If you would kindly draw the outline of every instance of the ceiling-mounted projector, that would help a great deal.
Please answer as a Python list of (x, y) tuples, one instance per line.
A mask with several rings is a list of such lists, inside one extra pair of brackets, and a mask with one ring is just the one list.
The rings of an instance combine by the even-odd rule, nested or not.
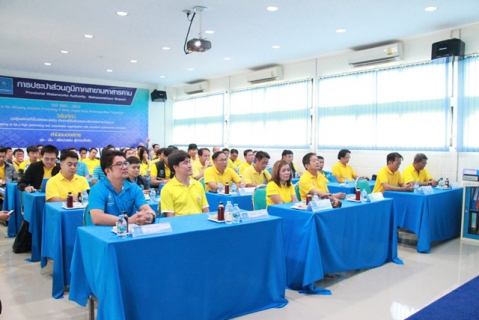
[(187, 50), (193, 52), (204, 52), (210, 49), (211, 49), (211, 42), (207, 40), (194, 38), (194, 39), (189, 40), (187, 43)]

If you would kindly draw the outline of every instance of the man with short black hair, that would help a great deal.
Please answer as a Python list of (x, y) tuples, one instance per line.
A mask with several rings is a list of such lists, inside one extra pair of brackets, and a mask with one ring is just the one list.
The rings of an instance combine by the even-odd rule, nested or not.
[(79, 150), (80, 158), (79, 157), (79, 162), (83, 162), (87, 155), (87, 151), (88, 151), (85, 147), (81, 147)]
[(192, 174), (192, 168), (190, 160), (190, 155), (186, 152), (181, 150), (171, 153), (168, 157), (168, 162), (170, 166), (175, 172), (175, 176), (161, 189), (161, 210), (167, 217), (174, 216), (179, 216), (209, 212), (209, 207), (203, 187), (200, 183), (190, 177)]
[(174, 177), (174, 171), (169, 168), (168, 161), (168, 156), (172, 153), (178, 150), (171, 148), (167, 148), (163, 150), (164, 159), (158, 162), (153, 163), (150, 168), (151, 173), (151, 178), (150, 183), (152, 187), (157, 187), (161, 184), (167, 182)]
[[(82, 177), (88, 178), (89, 176), (90, 178), (90, 173), (86, 164), (82, 162), (78, 159), (76, 171), (76, 174)], [(67, 150), (73, 152), (77, 155), (76, 148), (72, 147)]]
[(189, 144), (187, 151), (190, 156), (190, 161), (193, 167), (199, 160), (198, 157), (198, 148), (196, 144), (192, 143), (193, 144)]
[(292, 173), (292, 178), (296, 177), (296, 172), (299, 177), (303, 174), (303, 173), (295, 163), (293, 162), (294, 156), (293, 152), (290, 150), (285, 149), (282, 153), (282, 159), (288, 163), (290, 164), (290, 168)]
[(60, 172), (52, 178), (48, 180), (46, 187), (46, 202), (61, 202), (67, 200), (68, 193), (71, 193), (74, 201), (78, 201), (78, 194), (90, 189), (88, 182), (85, 177), (77, 175), (78, 156), (76, 152), (70, 151), (61, 152), (60, 159)]
[(207, 148), (200, 148), (198, 151), (198, 159), (199, 161), (194, 164), (192, 170), (193, 168), (193, 177), (197, 180), (199, 180), (204, 177), (204, 171), (209, 167), (212, 165), (210, 161), (210, 150)]
[[(155, 218), (155, 213), (146, 202), (144, 195), (138, 185), (127, 181), (129, 164), (121, 151), (115, 150), (104, 152), (101, 157), (101, 167), (107, 177), (101, 180), (91, 188), (89, 200), (89, 210), (92, 221), (95, 225), (115, 225), (118, 220), (118, 216), (125, 210), (129, 216), (128, 221), (138, 225), (150, 224)], [(139, 211), (135, 212), (135, 208), (139, 208)]]
[(41, 155), (42, 157), (40, 162), (35, 162), (30, 165), (19, 182), (17, 188), (21, 191), (31, 192), (35, 192), (37, 189), (41, 189), (42, 183), (44, 178), (50, 178), (56, 175), (60, 170), (60, 166), (57, 162), (57, 158), (59, 153), (58, 149), (52, 145), (47, 145), (42, 148)]
[(6, 149), (2, 148), (0, 148), (0, 185), (6, 185), (7, 182), (17, 181), (17, 174), (15, 170), (13, 165), (7, 162), (6, 161)]
[(19, 169), (22, 162), (23, 164), (24, 160), (24, 151), (21, 149), (15, 149), (13, 153), (14, 159), (12, 162), (16, 171), (17, 173)]
[(13, 152), (11, 147), (5, 147), (6, 153), (5, 161), (10, 164), (13, 165)]
[(134, 156), (131, 156), (125, 160), (129, 163), (128, 174), (128, 181), (137, 184), (142, 190), (144, 194), (148, 194), (149, 192), (149, 187), (145, 178), (142, 176), (140, 174), (141, 160)]
[(238, 158), (238, 150), (233, 148), (233, 149), (230, 150), (230, 154), (229, 159), (230, 160), (232, 165), (232, 169), (238, 172), (239, 168), (243, 162)]
[(34, 163), (39, 161), (38, 157), (39, 155), (39, 151), (37, 147), (35, 146), (31, 146), (27, 147), (27, 155), (29, 156), (29, 160), (25, 160), (19, 165), (19, 169), (23, 169), (25, 171), (31, 163)]
[(414, 160), (412, 164), (408, 166), (404, 169), (402, 174), (405, 184), (418, 182), (419, 186), (426, 186), (430, 184), (437, 187), (438, 181), (434, 180), (425, 168), (428, 159), (425, 154), (421, 153), (417, 153), (414, 158)]
[(398, 152), (394, 152), (387, 155), (387, 165), (379, 170), (374, 188), (372, 192), (375, 193), (379, 192), (383, 193), (386, 191), (414, 191), (414, 182), (407, 184), (404, 181), (398, 169), (399, 169), (403, 158)]
[(251, 166), (253, 162), (254, 158), (254, 155), (252, 150), (251, 149), (247, 149), (242, 153), (244, 154), (245, 162), (240, 165), (239, 170), (239, 175), (242, 175), (245, 169)]
[(262, 151), (258, 151), (256, 155), (255, 164), (247, 168), (243, 172), (243, 179), (247, 187), (255, 187), (259, 185), (265, 185), (271, 180), (271, 176), (269, 172), (265, 170), (269, 162), (270, 157), (268, 153)]
[(155, 160), (157, 157), (157, 152), (160, 148), (160, 145), (158, 144), (153, 144), (152, 147), (152, 156), (153, 154), (152, 160)]
[(204, 179), (205, 183), (206, 191), (211, 191), (216, 192), (220, 181), (224, 187), (227, 182), (230, 186), (234, 182), (238, 185), (238, 189), (244, 187), (244, 182), (238, 175), (235, 171), (227, 167), (227, 157), (222, 151), (218, 151), (212, 155), (214, 165), (206, 169), (204, 175)]
[(83, 160), (83, 162), (87, 165), (89, 172), (93, 173), (95, 168), (96, 167), (100, 165), (100, 160), (97, 158), (96, 157), (98, 153), (98, 149), (96, 148), (90, 148), (89, 152), (88, 157)]

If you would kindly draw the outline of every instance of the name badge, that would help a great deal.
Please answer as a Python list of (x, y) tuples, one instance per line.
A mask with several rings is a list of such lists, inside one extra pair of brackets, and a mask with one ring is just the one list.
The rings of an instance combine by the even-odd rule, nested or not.
[(308, 206), (308, 210), (315, 212), (323, 211), (325, 210), (332, 209), (331, 201), (329, 199), (325, 199), (321, 200), (311, 200)]
[(371, 202), (375, 202), (379, 201), (384, 200), (384, 197), (382, 193), (378, 192), (379, 193), (372, 193), (368, 195), (368, 197), (370, 201)]
[(432, 187), (430, 186), (425, 186), (421, 187), (422, 192), (425, 194), (434, 194), (434, 191)]
[(153, 224), (141, 226), (134, 227), (131, 231), (132, 237), (137, 237), (155, 234), (164, 233), (169, 233), (173, 232), (170, 223), (161, 223), (157, 224)]
[(269, 217), (269, 215), (266, 209), (262, 209), (264, 210), (249, 211), (245, 212), (241, 212), (241, 217), (242, 221), (248, 221), (265, 219)]

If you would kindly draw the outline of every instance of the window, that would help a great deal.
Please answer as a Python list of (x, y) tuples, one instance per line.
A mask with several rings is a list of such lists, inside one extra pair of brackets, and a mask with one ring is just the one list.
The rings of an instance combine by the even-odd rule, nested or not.
[(175, 101), (173, 108), (173, 140), (175, 145), (182, 146), (186, 146), (191, 143), (203, 146), (223, 145), (224, 137), (224, 93), (217, 94)]
[(318, 86), (318, 147), (339, 149), (344, 148), (369, 149), (418, 150), (448, 150), (447, 143), (447, 137), (449, 101), (447, 94), (447, 75), (448, 67), (447, 63), (432, 63), (386, 69), (329, 78), (320, 79)]
[(466, 152), (471, 151), (479, 152), (479, 66), (479, 56), (472, 57), (468, 57), (459, 63), (459, 97), (458, 120), (458, 151), (462, 151)]
[(311, 129), (308, 122), (312, 98), (312, 80), (302, 80), (304, 81), (293, 82), (243, 90), (233, 91), (230, 96), (230, 128), (229, 137), (230, 145), (236, 147), (276, 148), (309, 148), (308, 136)]

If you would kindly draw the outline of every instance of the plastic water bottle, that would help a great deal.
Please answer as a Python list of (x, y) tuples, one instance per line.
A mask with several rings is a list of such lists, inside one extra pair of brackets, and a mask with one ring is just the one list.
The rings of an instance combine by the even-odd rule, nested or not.
[(233, 207), (231, 203), (231, 201), (227, 201), (227, 203), (225, 207), (225, 223), (228, 224), (232, 224), (233, 220)]
[(230, 194), (236, 194), (237, 190), (236, 188), (236, 184), (233, 182), (231, 186), (230, 191), (231, 191)]
[(82, 204), (85, 208), (87, 206), (89, 202), (88, 200), (89, 196), (87, 191), (85, 189), (82, 193)]
[(361, 193), (361, 202), (367, 202), (367, 199), (368, 195), (366, 190), (364, 188)]
[(417, 180), (414, 185), (414, 193), (417, 194), (419, 193), (419, 184)]
[(150, 199), (151, 201), (155, 201), (156, 199), (156, 193), (154, 188), (150, 188)]
[(123, 214), (120, 214), (119, 218), (116, 225), (117, 232), (117, 236), (122, 238), (127, 236), (127, 224)]
[(223, 187), (222, 182), (219, 182), (218, 185), (217, 189), (217, 193), (223, 193), (224, 188)]
[(315, 193), (312, 199), (314, 201), (318, 201), (319, 199), (318, 195)]
[(240, 222), (241, 217), (240, 208), (239, 209), (238, 204), (234, 204), (233, 213), (233, 224), (239, 224)]
[(438, 185), (436, 185), (440, 188), (443, 188), (444, 186), (444, 182), (442, 178), (438, 181)]
[(349, 180), (347, 176), (345, 179), (345, 182), (344, 182), (347, 187), (349, 184)]

